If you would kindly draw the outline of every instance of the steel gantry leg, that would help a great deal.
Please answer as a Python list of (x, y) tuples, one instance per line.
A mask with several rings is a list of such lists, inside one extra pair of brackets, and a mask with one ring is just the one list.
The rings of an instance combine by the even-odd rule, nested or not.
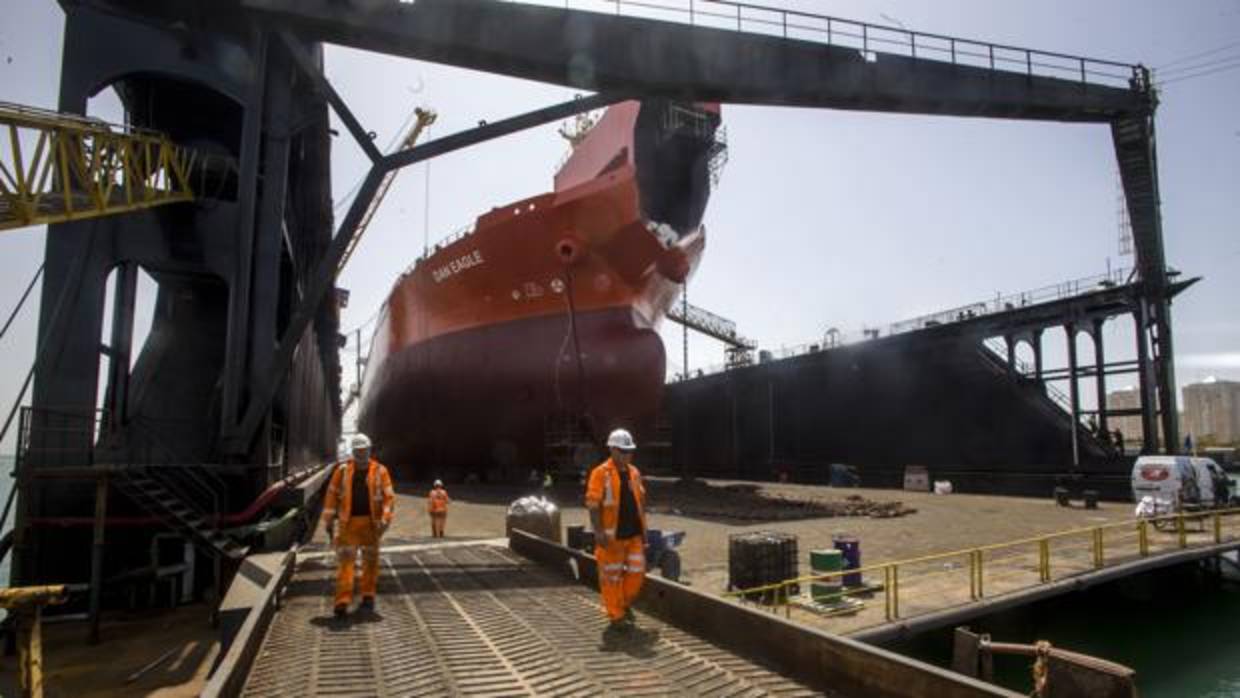
[(1152, 364), (1149, 353), (1147, 323), (1147, 308), (1145, 298), (1140, 298), (1137, 303), (1138, 308), (1134, 315), (1134, 320), (1136, 335), (1141, 418), (1143, 434), (1142, 441), (1142, 453), (1157, 453), (1159, 443), (1157, 417), (1157, 407)]
[(1077, 335), (1077, 327), (1075, 323), (1069, 323), (1064, 326), (1067, 342), (1067, 348), (1069, 368), (1068, 373), (1071, 417), (1071, 443), (1074, 468), (1080, 466), (1080, 404), (1078, 380), (1078, 362), (1076, 341)]
[(1106, 367), (1103, 334), (1103, 327), (1105, 320), (1096, 318), (1093, 323), (1093, 330), (1092, 335), (1094, 347), (1095, 361), (1095, 385), (1097, 412), (1097, 419), (1098, 435), (1109, 434), (1106, 406)]

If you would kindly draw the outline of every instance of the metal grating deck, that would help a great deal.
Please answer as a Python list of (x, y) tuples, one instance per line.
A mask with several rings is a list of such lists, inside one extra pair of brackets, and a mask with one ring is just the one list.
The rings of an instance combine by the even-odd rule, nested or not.
[(330, 695), (347, 696), (469, 695), (637, 696), (641, 695), (808, 696), (821, 694), (684, 631), (638, 613), (640, 631), (613, 642), (603, 640), (604, 619), (595, 593), (496, 545), (476, 545), (384, 552), (378, 611), (372, 619), (354, 614), (345, 622), (332, 619), (330, 594), (335, 562), (329, 557), (300, 560), (282, 607), (272, 621), (243, 691), (246, 696)]

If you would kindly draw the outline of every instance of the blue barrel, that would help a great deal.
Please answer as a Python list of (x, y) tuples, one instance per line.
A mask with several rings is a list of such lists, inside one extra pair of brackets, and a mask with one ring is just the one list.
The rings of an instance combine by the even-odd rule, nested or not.
[[(861, 559), (860, 540), (854, 536), (846, 535), (834, 535), (833, 540), (835, 549), (841, 552), (843, 559), (843, 569), (848, 570), (859, 569), (861, 565)], [(863, 584), (861, 572), (843, 575), (843, 584), (848, 587), (858, 587)]]

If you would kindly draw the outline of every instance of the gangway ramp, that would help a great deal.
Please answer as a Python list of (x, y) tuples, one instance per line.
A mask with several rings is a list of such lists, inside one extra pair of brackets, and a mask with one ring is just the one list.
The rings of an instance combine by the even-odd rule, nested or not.
[[(568, 560), (574, 560), (584, 582), (593, 577), (592, 559), (517, 532), (524, 542), (524, 556), (497, 541), (399, 546), (384, 549), (377, 611), (369, 616), (356, 612), (343, 621), (332, 617), (334, 558), (329, 554), (300, 556), (274, 616), (245, 676), (240, 696), (330, 695), (385, 696), (434, 695), (497, 695), (618, 696), (663, 695), (789, 696), (914, 695), (926, 688), (939, 688), (935, 695), (1010, 695), (997, 688), (844, 639), (829, 636), (738, 605), (652, 578), (643, 594), (650, 599), (637, 613), (639, 630), (608, 639), (595, 588), (572, 577)], [(708, 612), (714, 607), (762, 624), (780, 626), (768, 638), (753, 633), (751, 627)], [(870, 676), (876, 689), (904, 675), (908, 693), (865, 689), (851, 672)], [(745, 646), (764, 638), (767, 652), (746, 651), (713, 633), (712, 628), (724, 628)], [(856, 654), (850, 666), (814, 647), (826, 642)], [(663, 607), (671, 601), (683, 612), (701, 613), (701, 624), (685, 623)], [(808, 640), (793, 650), (784, 634), (792, 629)], [(788, 661), (805, 663), (808, 671), (789, 670)], [(834, 670), (838, 683), (821, 679)], [(229, 671), (227, 658), (218, 671)], [(694, 596), (686, 604), (680, 593)], [(709, 606), (694, 606), (702, 598)]]

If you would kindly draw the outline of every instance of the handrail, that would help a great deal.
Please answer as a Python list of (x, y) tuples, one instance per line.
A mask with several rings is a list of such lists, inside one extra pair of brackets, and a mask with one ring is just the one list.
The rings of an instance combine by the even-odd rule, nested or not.
[[(1060, 389), (1044, 377), (1038, 382), (1047, 395), (1070, 420), (1073, 412), (1071, 398)], [(1089, 414), (1078, 409), (1075, 425), (1079, 435), (1088, 438), (1097, 440), (1100, 435), (1096, 430), (1096, 425), (1092, 430), (1088, 420)], [(981, 351), (985, 352), (990, 351), (996, 360), (1007, 362), (1006, 352), (1007, 348), (1005, 341), (998, 338), (987, 338)], [(1022, 360), (1014, 357), (1014, 367), (1021, 380), (1037, 380), (1035, 368)]]
[[(986, 578), (985, 554), (1006, 550), (1022, 556), (1029, 553), (1021, 548), (1036, 545), (1038, 585), (1053, 582), (1051, 542), (1088, 535), (1092, 556), (1092, 569), (1101, 569), (1108, 566), (1106, 533), (1114, 531), (1124, 531), (1128, 542), (1134, 534), (1138, 556), (1144, 558), (1150, 555), (1149, 525), (1173, 524), (1177, 550), (1224, 543), (1223, 520), (1240, 515), (1240, 507), (1192, 512), (1181, 512), (1151, 517), (1142, 517), (1094, 526), (1076, 528), (959, 550), (879, 563), (850, 569), (808, 575), (760, 586), (725, 592), (724, 597), (736, 597), (742, 600), (757, 596), (772, 600), (772, 609), (775, 613), (782, 604), (790, 614), (791, 587), (808, 583), (833, 581), (849, 575), (882, 573), (886, 620), (899, 618), (900, 590), (900, 569), (920, 565), (966, 559), (969, 573), (970, 601), (986, 597), (985, 584), (988, 578), (992, 584), (1006, 578), (993, 574), (997, 561), (991, 560), (992, 575)], [(1197, 522), (1204, 524), (1208, 519), (1212, 524), (1212, 535), (1206, 543), (1190, 544), (1186, 523)], [(861, 588), (832, 591), (831, 595), (841, 597), (871, 592)], [(1234, 542), (1238, 538), (1233, 532), (1226, 540)], [(944, 570), (935, 570), (925, 574), (941, 574)], [(948, 567), (949, 572), (964, 569)], [(906, 593), (903, 598), (907, 601), (912, 595)], [(1015, 575), (1007, 574), (1008, 581)], [(1201, 532), (1207, 532), (1203, 524)]]
[[(334, 466), (337, 462), (328, 462), (318, 465), (305, 467), (272, 484), (258, 496), (244, 509), (220, 515), (217, 520), (217, 526), (233, 526), (249, 522), (269, 505), (284, 491), (301, 483), (324, 469)], [(163, 517), (153, 515), (139, 516), (119, 516), (109, 515), (104, 522), (106, 526), (137, 526), (148, 525), (164, 521)], [(29, 522), (35, 525), (90, 526), (94, 525), (94, 518), (90, 516), (78, 517), (32, 517)], [(103, 474), (93, 472), (76, 476), (82, 478)]]
[(502, 0), (512, 2), (603, 12), (648, 19), (653, 12), (663, 13), (658, 20), (753, 34), (776, 35), (786, 39), (808, 40), (832, 46), (860, 49), (866, 60), (874, 60), (879, 53), (1025, 75), (1065, 79), (1086, 86), (1090, 84), (1146, 90), (1151, 88), (1146, 70), (1140, 65), (950, 36), (858, 21), (804, 11), (729, 0), (679, 0), (671, 3), (651, 0)]
[[(127, 477), (139, 471), (151, 478), (180, 499), (184, 504), (207, 520), (218, 523), (227, 506), (227, 483), (206, 464), (185, 462), (175, 450), (157, 436), (151, 426), (177, 422), (136, 417), (124, 424), (131, 436), (137, 436), (138, 446), (131, 438), (121, 445), (108, 442), (109, 411), (96, 408), (43, 408), (23, 407), (21, 416), (16, 465), (19, 471), (25, 471), (25, 461), (33, 453), (40, 455), (44, 461), (63, 461), (67, 456), (73, 459), (69, 466), (95, 466), (100, 457), (131, 464), (135, 467), (123, 469), (122, 475)], [(37, 445), (31, 442), (37, 436), (39, 441)]]
[[(1111, 288), (1129, 283), (1133, 270), (1125, 268), (1117, 268), (1104, 273), (1070, 280), (1015, 294), (1000, 295), (990, 299), (893, 323), (884, 330), (880, 328), (862, 330), (860, 334), (835, 331), (831, 338), (768, 350), (773, 359), (781, 359), (860, 344), (873, 340), (950, 324), (974, 320), (985, 316), (1054, 301), (1069, 299), (1095, 292), (1102, 288)], [(714, 364), (700, 369), (694, 374), (710, 375), (730, 370), (728, 364)], [(1048, 385), (1052, 391), (1058, 390)]]
[[(197, 464), (176, 468), (176, 476), (171, 476), (165, 468), (154, 467), (144, 468), (144, 473), (172, 492), (186, 505), (213, 523), (213, 527), (218, 529), (218, 521), (226, 506), (221, 500), (227, 495), (227, 486), (223, 479), (211, 472), (209, 467)], [(138, 417), (129, 421), (128, 427), (142, 436), (148, 447), (148, 457), (142, 460), (155, 464), (149, 456), (149, 448), (152, 444), (160, 451), (171, 457), (167, 462), (182, 461), (178, 453), (157, 437), (153, 430), (148, 428), (148, 424), (159, 421)], [(210, 501), (210, 509), (200, 506), (199, 501)]]
[[(1070, 415), (1072, 411), (1070, 397), (1061, 390), (1049, 382), (1042, 380), (1042, 385), (1054, 402)], [(999, 338), (987, 338), (984, 342), (987, 348), (1000, 358), (1006, 361), (1006, 345)], [(1027, 378), (1036, 376), (1036, 369), (1032, 366), (1017, 357), (1013, 366), (1021, 376)], [(1080, 417), (1085, 415), (1079, 415), (1078, 422)]]
[(888, 334), (895, 334), (932, 326), (930, 323), (947, 324), (1039, 304), (1043, 302), (1069, 299), (1095, 292), (1102, 288), (1110, 288), (1124, 284), (1131, 273), (1130, 269), (1118, 268), (1103, 273), (1065, 281), (1019, 293), (996, 297), (992, 300), (981, 301), (964, 306), (921, 316), (893, 324)]

